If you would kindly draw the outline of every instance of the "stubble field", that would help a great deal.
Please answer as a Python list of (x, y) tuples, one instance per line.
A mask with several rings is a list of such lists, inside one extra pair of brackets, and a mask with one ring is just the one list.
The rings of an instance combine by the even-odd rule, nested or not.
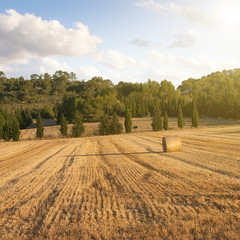
[[(219, 127), (202, 127), (198, 129), (172, 130), (165, 132), (140, 131), (132, 134), (88, 137), (73, 139), (62, 139), (0, 143), (0, 235), (2, 239), (240, 239), (240, 126), (227, 125)], [(161, 137), (172, 134), (181, 136), (182, 142), (182, 151), (178, 153), (163, 153)]]

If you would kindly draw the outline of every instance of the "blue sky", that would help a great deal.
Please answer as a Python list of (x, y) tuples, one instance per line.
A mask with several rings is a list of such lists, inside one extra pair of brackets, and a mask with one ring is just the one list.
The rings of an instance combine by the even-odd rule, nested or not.
[(169, 80), (176, 86), (180, 85), (182, 81), (191, 77), (197, 78), (215, 71), (238, 68), (240, 60), (239, 50), (240, 35), (239, 31), (240, 23), (240, 16), (238, 12), (240, 5), (238, 0), (197, 0), (193, 1), (187, 0), (104, 0), (90, 0), (86, 1), (80, 0), (36, 0), (32, 1), (22, 0), (1, 1), (0, 14), (0, 70), (4, 71), (8, 77), (16, 77), (23, 76), (28, 79), (32, 73), (43, 74), (47, 72), (52, 74), (59, 69), (70, 72), (75, 72), (80, 80), (88, 80), (95, 76), (100, 76), (106, 79), (111, 79), (116, 85), (119, 81), (136, 82), (146, 82), (149, 78), (160, 82), (165, 79)]

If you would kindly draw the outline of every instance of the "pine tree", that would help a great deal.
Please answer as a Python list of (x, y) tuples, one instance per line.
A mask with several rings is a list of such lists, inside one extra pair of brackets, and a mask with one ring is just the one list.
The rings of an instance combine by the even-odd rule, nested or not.
[(110, 133), (110, 122), (109, 118), (107, 114), (104, 114), (102, 118), (101, 119), (99, 126), (99, 135), (109, 135)]
[(116, 113), (114, 113), (112, 118), (110, 122), (110, 133), (113, 134), (121, 134), (123, 132), (123, 128), (121, 123), (119, 121), (118, 117)]
[(192, 127), (193, 127), (197, 128), (199, 125), (199, 119), (198, 112), (195, 100), (193, 103), (192, 121)]
[(164, 115), (163, 128), (166, 130), (168, 130), (168, 126), (169, 128), (168, 123), (168, 116), (166, 111), (165, 110)]
[(44, 129), (42, 123), (42, 121), (40, 113), (39, 113), (37, 117), (37, 129), (36, 136), (38, 139), (42, 139), (44, 135)]
[(155, 107), (153, 114), (152, 120), (152, 124), (151, 125), (153, 130), (156, 131), (161, 131), (163, 127), (162, 125), (161, 112), (159, 107)]
[(63, 137), (66, 137), (67, 136), (68, 128), (68, 123), (66, 118), (62, 113), (60, 123), (60, 130)]
[(179, 105), (177, 117), (178, 125), (179, 128), (183, 128), (185, 124), (185, 122), (183, 118), (182, 108), (180, 104)]
[(72, 136), (76, 138), (76, 137), (80, 137), (85, 131), (85, 127), (84, 127), (82, 115), (78, 112), (80, 111), (76, 111), (74, 117), (73, 123), (74, 123), (72, 130)]
[(129, 133), (132, 131), (132, 118), (131, 113), (128, 107), (127, 106), (125, 113), (125, 120), (124, 124), (125, 126), (125, 130), (128, 134)]
[(18, 141), (20, 136), (20, 129), (19, 122), (16, 116), (14, 116), (12, 120), (12, 138), (14, 141)]

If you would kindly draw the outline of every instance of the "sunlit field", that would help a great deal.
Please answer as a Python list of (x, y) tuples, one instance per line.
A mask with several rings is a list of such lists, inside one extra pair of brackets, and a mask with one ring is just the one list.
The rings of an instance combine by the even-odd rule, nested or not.
[[(201, 120), (201, 126), (197, 129), (191, 129), (189, 118), (185, 128), (178, 130), (174, 119), (170, 119), (170, 131), (152, 132), (150, 118), (134, 119), (133, 125), (139, 126), (130, 134), (102, 136), (92, 136), (98, 124), (92, 123), (87, 125), (85, 137), (73, 139), (27, 140), (16, 142), (0, 142), (0, 233), (1, 239), (239, 239), (240, 232), (240, 126), (235, 122), (209, 119)], [(177, 153), (164, 153), (162, 146), (162, 136), (178, 134), (182, 141), (182, 151)], [(22, 131), (21, 139), (34, 139), (35, 128)], [(58, 137), (56, 126), (46, 128), (49, 133), (49, 138)]]

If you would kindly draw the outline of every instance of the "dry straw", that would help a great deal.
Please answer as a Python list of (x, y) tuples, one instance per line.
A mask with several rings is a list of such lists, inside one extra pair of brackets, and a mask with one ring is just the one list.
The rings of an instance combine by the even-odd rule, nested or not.
[(163, 137), (162, 141), (163, 147), (163, 151), (166, 152), (180, 152), (181, 150), (181, 140), (179, 136), (165, 136), (167, 137)]

